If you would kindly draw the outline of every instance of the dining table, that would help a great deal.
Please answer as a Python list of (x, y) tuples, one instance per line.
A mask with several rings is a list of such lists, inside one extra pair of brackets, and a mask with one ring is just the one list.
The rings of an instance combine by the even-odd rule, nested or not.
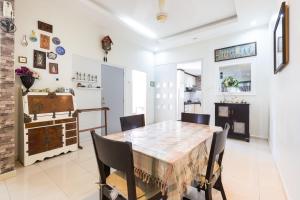
[(220, 127), (177, 121), (165, 121), (163, 122), (155, 123), (138, 128), (122, 132), (107, 135), (106, 138), (117, 141), (129, 142), (132, 143), (135, 176), (146, 183), (153, 184), (160, 189), (163, 194), (167, 196), (169, 200), (181, 200), (187, 190), (187, 186), (191, 184), (196, 177), (198, 177), (206, 166), (210, 149), (213, 133), (224, 130)]

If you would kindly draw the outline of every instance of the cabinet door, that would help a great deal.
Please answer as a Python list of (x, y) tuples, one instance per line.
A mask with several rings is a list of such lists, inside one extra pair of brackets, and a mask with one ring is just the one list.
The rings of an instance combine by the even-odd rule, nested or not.
[(40, 153), (47, 151), (47, 147), (46, 132), (46, 128), (36, 128), (34, 129), (29, 129), (28, 132), (28, 152), (29, 156), (32, 155)]
[(51, 126), (46, 128), (47, 134), (46, 138), (47, 142), (47, 150), (51, 150), (55, 149), (60, 148), (63, 146), (63, 136), (62, 129), (63, 131), (62, 125), (58, 125), (56, 126)]

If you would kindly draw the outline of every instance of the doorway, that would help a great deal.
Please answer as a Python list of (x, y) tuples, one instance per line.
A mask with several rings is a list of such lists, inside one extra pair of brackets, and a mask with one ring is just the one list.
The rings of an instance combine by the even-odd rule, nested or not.
[(135, 114), (144, 114), (146, 118), (146, 107), (147, 87), (147, 75), (145, 72), (134, 70), (132, 70), (132, 113)]
[[(107, 107), (110, 109), (108, 113), (107, 118), (108, 130), (107, 128), (108, 134), (113, 133), (122, 131), (121, 130), (120, 121), (120, 117), (124, 116), (124, 69), (110, 66), (106, 65), (101, 65), (101, 76), (102, 94), (101, 103), (102, 107)], [(102, 117), (102, 124), (104, 124), (104, 117)]]

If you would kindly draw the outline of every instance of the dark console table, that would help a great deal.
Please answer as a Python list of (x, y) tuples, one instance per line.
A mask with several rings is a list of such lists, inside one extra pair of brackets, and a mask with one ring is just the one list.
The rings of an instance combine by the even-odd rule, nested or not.
[(243, 140), (248, 142), (250, 141), (249, 124), (249, 104), (243, 103), (215, 103), (215, 125), (218, 126), (224, 127), (225, 124), (228, 123), (230, 124), (230, 129), (228, 135), (229, 138), (233, 138)]

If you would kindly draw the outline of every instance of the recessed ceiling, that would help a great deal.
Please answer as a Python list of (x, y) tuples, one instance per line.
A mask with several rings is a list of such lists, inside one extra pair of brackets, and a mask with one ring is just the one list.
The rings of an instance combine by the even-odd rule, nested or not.
[[(165, 10), (168, 14), (168, 18), (166, 22), (160, 23), (156, 20), (156, 16), (159, 11), (159, 0), (85, 0), (93, 3), (91, 7), (97, 7), (101, 10), (109, 14), (114, 20), (119, 22), (119, 24), (115, 23), (105, 24), (108, 26), (119, 26), (118, 28), (113, 27), (113, 29), (124, 32), (131, 30), (133, 34), (127, 39), (138, 40), (135, 38), (142, 36), (143, 40), (142, 45), (153, 51), (160, 51), (166, 49), (197, 42), (215, 37), (252, 28), (263, 25), (268, 23), (275, 8), (274, 0), (183, 0), (166, 0)], [(99, 12), (99, 15), (103, 15), (103, 12)]]
[[(165, 23), (161, 23), (156, 20), (156, 16), (159, 10), (158, 0), (129, 0), (125, 1), (115, 0), (93, 0), (104, 8), (108, 10), (117, 17), (125, 17), (133, 19), (141, 24), (145, 26), (157, 35), (157, 38), (166, 38), (208, 24), (228, 19), (236, 16), (236, 10), (234, 0), (183, 0), (166, 0), (165, 10), (168, 14), (168, 18)], [(214, 14), (210, 13), (214, 10)]]

